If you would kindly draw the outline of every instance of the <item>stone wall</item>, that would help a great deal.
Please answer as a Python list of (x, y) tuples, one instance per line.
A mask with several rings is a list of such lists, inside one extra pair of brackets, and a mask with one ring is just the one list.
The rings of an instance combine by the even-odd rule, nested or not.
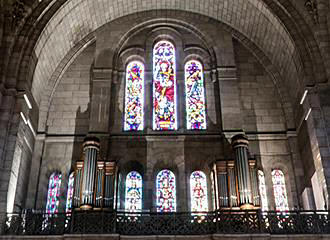
[(75, 134), (85, 134), (88, 132), (89, 122), (90, 85), (91, 73), (91, 68), (94, 58), (95, 48), (95, 44), (92, 44), (83, 51), (73, 62), (67, 69), (63, 75), (59, 80), (58, 84), (52, 98), (48, 114), (47, 127), (47, 133), (59, 135), (60, 134), (68, 135)]

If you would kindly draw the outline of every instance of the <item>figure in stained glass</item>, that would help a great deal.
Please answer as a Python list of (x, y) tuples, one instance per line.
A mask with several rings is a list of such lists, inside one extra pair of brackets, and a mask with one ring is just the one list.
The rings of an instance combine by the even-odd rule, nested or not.
[(176, 107), (176, 86), (175, 63), (175, 51), (174, 47), (170, 42), (166, 41), (160, 41), (155, 45), (153, 55), (153, 104), (154, 108), (153, 113), (153, 130), (177, 130)]
[(59, 173), (52, 173), (49, 179), (48, 190), (47, 198), (46, 211), (49, 214), (57, 213), (58, 211), (59, 200), (60, 192), (60, 188), (62, 175)]
[(72, 172), (69, 177), (69, 179), (67, 191), (66, 209), (66, 212), (69, 213), (72, 211), (72, 202), (73, 198), (74, 184), (74, 172)]
[(187, 129), (195, 130), (199, 130), (206, 129), (206, 114), (204, 86), (203, 73), (202, 65), (199, 61), (191, 60), (185, 64), (185, 80), (186, 102), (186, 113)]
[(157, 211), (160, 212), (175, 212), (176, 210), (176, 192), (175, 175), (169, 170), (165, 169), (158, 173), (156, 180), (157, 194)]
[(134, 61), (129, 63), (126, 69), (126, 79), (125, 102), (125, 107), (124, 130), (126, 131), (136, 131), (143, 130), (144, 114), (143, 110), (144, 102), (144, 65), (140, 62)]
[(273, 188), (275, 200), (275, 206), (277, 211), (288, 211), (289, 209), (287, 195), (286, 187), (285, 182), (285, 178), (283, 172), (280, 170), (276, 169), (272, 171), (272, 176)]
[(260, 196), (261, 198), (261, 202), (262, 210), (264, 211), (268, 211), (268, 204), (267, 193), (266, 189), (265, 178), (264, 173), (260, 170), (258, 170), (259, 189)]
[(126, 180), (126, 191), (125, 206), (125, 210), (130, 212), (134, 212), (141, 211), (142, 207), (142, 177), (138, 172), (134, 171), (132, 171), (127, 175)]
[(208, 211), (207, 187), (206, 177), (204, 173), (200, 171), (196, 171), (191, 174), (190, 178), (190, 182), (191, 202), (191, 211), (194, 212)]

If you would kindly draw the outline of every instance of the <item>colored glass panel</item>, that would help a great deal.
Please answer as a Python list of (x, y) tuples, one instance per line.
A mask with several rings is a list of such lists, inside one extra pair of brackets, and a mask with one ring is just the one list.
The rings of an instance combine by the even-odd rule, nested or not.
[(190, 183), (191, 203), (191, 211), (194, 212), (208, 211), (207, 187), (207, 182), (206, 177), (204, 173), (200, 171), (196, 171), (191, 174), (190, 179)]
[(204, 86), (203, 73), (202, 65), (199, 61), (191, 60), (185, 64), (185, 81), (186, 103), (186, 115), (187, 129), (192, 130), (199, 130), (206, 129), (206, 114)]
[(176, 210), (176, 190), (175, 175), (169, 170), (165, 169), (158, 173), (156, 180), (157, 196), (157, 211), (160, 212), (175, 212)]
[(258, 172), (259, 188), (259, 192), (261, 200), (261, 206), (263, 211), (268, 211), (268, 203), (266, 187), (265, 181), (265, 177), (263, 172), (259, 170)]
[(69, 179), (67, 191), (66, 209), (66, 212), (69, 213), (72, 211), (72, 202), (73, 198), (74, 184), (74, 172), (72, 172), (69, 177)]
[(142, 207), (142, 177), (138, 172), (134, 171), (132, 171), (127, 175), (126, 180), (126, 191), (125, 206), (125, 210), (130, 212), (134, 212), (141, 211)]
[(279, 211), (285, 211), (289, 210), (287, 195), (287, 193), (285, 183), (285, 178), (283, 172), (280, 170), (273, 170), (272, 173), (273, 190), (274, 192), (275, 202), (276, 210)]
[(125, 112), (124, 131), (136, 131), (143, 130), (144, 114), (143, 115), (144, 99), (144, 65), (140, 62), (134, 61), (129, 63), (126, 69), (126, 79), (125, 102)]
[(53, 173), (50, 177), (49, 179), (48, 192), (47, 198), (46, 211), (48, 214), (57, 213), (58, 211), (59, 200), (60, 192), (60, 188), (62, 176), (60, 173)]
[(176, 107), (176, 87), (175, 50), (174, 45), (167, 41), (160, 41), (155, 45), (153, 53), (153, 120), (153, 130), (177, 130)]

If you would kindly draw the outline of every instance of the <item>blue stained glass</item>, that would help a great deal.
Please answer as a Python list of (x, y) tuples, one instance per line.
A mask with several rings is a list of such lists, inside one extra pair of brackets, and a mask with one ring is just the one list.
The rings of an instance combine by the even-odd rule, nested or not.
[(176, 107), (176, 78), (175, 55), (175, 50), (174, 45), (167, 41), (159, 41), (155, 46), (153, 52), (153, 118), (153, 130), (177, 130)]
[(285, 178), (283, 172), (280, 170), (277, 169), (272, 171), (272, 175), (273, 189), (274, 193), (276, 210), (279, 211), (288, 211), (289, 209), (287, 195), (286, 187), (285, 182)]
[(52, 173), (49, 179), (48, 190), (47, 201), (46, 208), (46, 212), (49, 214), (56, 213), (58, 212), (59, 200), (60, 192), (60, 188), (62, 176), (62, 174), (58, 173)]
[(132, 171), (127, 175), (126, 180), (126, 191), (125, 206), (125, 210), (130, 212), (134, 212), (141, 211), (142, 207), (142, 177), (138, 172), (134, 171)]
[(175, 212), (176, 210), (176, 190), (175, 175), (169, 170), (166, 169), (159, 172), (156, 179), (157, 202), (157, 211), (160, 212)]
[(207, 188), (207, 181), (206, 177), (204, 173), (200, 171), (196, 171), (191, 174), (190, 179), (190, 184), (191, 204), (191, 211), (194, 212), (208, 211), (208, 207)]
[(202, 65), (199, 61), (191, 60), (185, 64), (185, 74), (186, 108), (186, 115), (187, 129), (194, 130), (199, 130), (206, 129), (206, 114), (204, 86), (203, 73)]
[(125, 106), (124, 129), (126, 131), (136, 131), (143, 130), (144, 114), (143, 108), (144, 106), (144, 65), (140, 62), (134, 61), (129, 63), (126, 69), (126, 79), (125, 102)]
[(72, 211), (72, 204), (74, 188), (74, 172), (72, 172), (69, 177), (69, 179), (67, 191), (66, 209), (66, 212), (69, 213)]

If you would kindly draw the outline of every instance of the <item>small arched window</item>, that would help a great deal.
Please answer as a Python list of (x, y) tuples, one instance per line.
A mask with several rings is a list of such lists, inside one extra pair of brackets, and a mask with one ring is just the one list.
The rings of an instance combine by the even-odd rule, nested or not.
[(72, 211), (72, 204), (74, 188), (74, 172), (72, 172), (69, 177), (67, 192), (66, 208), (66, 212), (69, 213)]
[(156, 179), (157, 202), (156, 204), (157, 206), (157, 211), (160, 212), (175, 212), (176, 210), (176, 189), (175, 176), (173, 172), (169, 170), (166, 169), (159, 172)]
[(62, 177), (62, 174), (60, 173), (52, 173), (50, 177), (49, 176), (48, 191), (47, 198), (46, 211), (48, 214), (57, 213), (58, 211), (59, 201), (60, 193), (60, 189)]
[(261, 200), (261, 207), (263, 211), (268, 211), (268, 201), (266, 187), (265, 181), (265, 177), (263, 171), (259, 170), (258, 171), (259, 189), (260, 196)]
[(160, 41), (155, 44), (153, 51), (153, 130), (177, 130), (176, 95), (176, 70), (175, 49), (172, 43), (168, 41)]
[(141, 62), (137, 61), (132, 61), (127, 65), (126, 72), (126, 77), (125, 100), (125, 106), (124, 129), (126, 131), (136, 131), (143, 130), (144, 124), (143, 126), (144, 120), (144, 66)]
[(206, 129), (206, 115), (205, 96), (203, 72), (202, 64), (198, 61), (194, 60), (190, 60), (185, 65), (185, 84), (186, 106), (186, 117), (187, 129), (192, 130), (201, 130)]
[(277, 211), (285, 211), (289, 210), (287, 195), (286, 187), (285, 182), (285, 178), (283, 172), (280, 170), (276, 169), (272, 171), (272, 177), (273, 187), (275, 202), (275, 206)]
[(133, 171), (129, 173), (128, 172), (126, 179), (126, 189), (125, 194), (126, 192), (125, 203), (125, 210), (130, 212), (134, 212), (141, 211), (142, 209), (142, 177), (138, 172), (134, 171)]
[(191, 174), (190, 179), (191, 207), (191, 211), (194, 212), (199, 212), (208, 211), (208, 207), (207, 188), (207, 181), (206, 176), (203, 172), (199, 171), (196, 171)]

